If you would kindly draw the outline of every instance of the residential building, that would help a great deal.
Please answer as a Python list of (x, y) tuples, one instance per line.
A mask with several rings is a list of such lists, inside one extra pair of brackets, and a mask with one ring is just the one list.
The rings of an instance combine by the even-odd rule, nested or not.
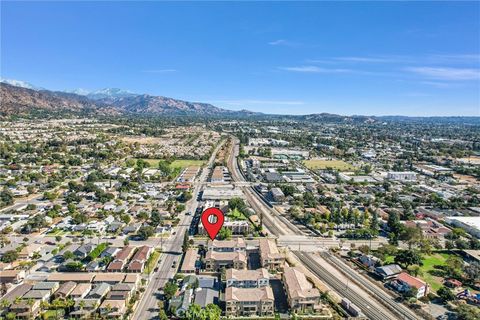
[(272, 316), (274, 313), (274, 295), (272, 290), (268, 285), (267, 287), (257, 288), (240, 288), (230, 287), (226, 288), (225, 293), (226, 310), (225, 313), (227, 317), (230, 316), (236, 317), (243, 316)]
[(226, 281), (226, 287), (249, 288), (259, 288), (264, 287), (269, 285), (269, 272), (264, 268), (254, 270), (247, 270), (227, 269), (225, 277)]
[(403, 272), (398, 275), (396, 279), (392, 281), (392, 285), (394, 289), (402, 293), (408, 292), (413, 289), (416, 289), (416, 298), (420, 298), (428, 294), (428, 284), (425, 282), (417, 278), (412, 276), (405, 272)]
[(319, 290), (313, 287), (312, 283), (310, 283), (304, 274), (298, 268), (292, 267), (286, 267), (282, 276), (284, 286), (286, 290), (288, 302), (291, 309), (305, 312), (307, 311), (314, 312), (321, 309), (321, 295)]
[(107, 272), (122, 272), (134, 251), (134, 247), (129, 246), (125, 246), (127, 247), (122, 248), (116, 255), (113, 261), (109, 264), (107, 268)]
[(185, 254), (182, 265), (180, 269), (181, 274), (182, 273), (195, 273), (196, 269), (196, 263), (198, 256), (198, 250), (194, 248), (189, 248)]
[(263, 238), (262, 237), (259, 241), (260, 260), (262, 268), (266, 268), (269, 270), (281, 270), (283, 267), (285, 261), (285, 257), (280, 253), (274, 240)]
[(152, 247), (148, 246), (141, 246), (137, 251), (132, 258), (127, 268), (127, 272), (138, 273), (139, 273), (143, 272), (145, 265), (148, 260), (149, 257), (153, 250)]
[(223, 268), (227, 269), (229, 268), (242, 269), (246, 269), (247, 265), (247, 258), (245, 253), (241, 252), (228, 252), (208, 251), (206, 255), (205, 260), (206, 270), (211, 271), (219, 271)]
[(242, 238), (235, 238), (231, 240), (217, 240), (209, 241), (208, 246), (208, 250), (210, 251), (221, 252), (246, 252), (246, 244), (244, 239)]
[(384, 280), (390, 279), (395, 277), (402, 272), (402, 268), (399, 265), (395, 264), (392, 264), (388, 265), (382, 266), (375, 268), (375, 273), (381, 277)]

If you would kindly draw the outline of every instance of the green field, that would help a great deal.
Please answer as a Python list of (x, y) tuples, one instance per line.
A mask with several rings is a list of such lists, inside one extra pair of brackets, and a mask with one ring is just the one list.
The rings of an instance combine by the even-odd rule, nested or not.
[(330, 169), (328, 168), (335, 169), (341, 171), (351, 171), (355, 169), (352, 165), (349, 164), (342, 160), (305, 160), (303, 162), (306, 167), (312, 170), (319, 169)]
[[(201, 166), (206, 162), (203, 160), (174, 160), (170, 165), (171, 168), (174, 169), (180, 168), (181, 169), (192, 166)], [(159, 163), (160, 159), (142, 159), (145, 161), (149, 163), (151, 168), (157, 168)]]
[[(420, 272), (418, 277), (422, 279), (428, 283), (432, 290), (436, 292), (442, 285), (443, 277), (435, 276), (434, 274), (436, 270), (441, 271), (437, 266), (444, 266), (450, 254), (441, 252), (443, 253), (434, 253), (431, 255), (425, 256), (422, 260), (423, 265), (420, 268)], [(394, 256), (387, 256), (384, 265), (394, 263)]]
[(430, 272), (437, 270), (436, 266), (444, 266), (446, 261), (449, 256), (449, 253), (434, 253), (433, 255), (427, 256), (422, 260), (423, 264), (420, 269), (421, 273), (420, 277), (428, 283), (432, 289), (435, 293), (442, 285), (442, 278), (434, 275)]

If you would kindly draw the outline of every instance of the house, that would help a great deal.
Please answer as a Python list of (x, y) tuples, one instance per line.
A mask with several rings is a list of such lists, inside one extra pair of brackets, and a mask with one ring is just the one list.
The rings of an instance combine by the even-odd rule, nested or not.
[(73, 291), (77, 285), (75, 282), (71, 281), (70, 282), (66, 282), (64, 283), (56, 290), (54, 294), (54, 298), (65, 299), (69, 297), (69, 296)]
[(321, 296), (320, 291), (311, 284), (303, 273), (298, 268), (292, 267), (286, 267), (282, 276), (285, 289), (287, 294), (287, 298), (290, 308), (294, 310), (303, 312), (308, 311), (316, 311), (321, 309)]
[(15, 287), (6, 293), (1, 299), (6, 301), (10, 304), (14, 303), (15, 300), (23, 297), (23, 295), (24, 295), (31, 290), (32, 286), (31, 284), (30, 284), (23, 283)]
[(127, 268), (127, 272), (139, 273), (143, 272), (145, 265), (148, 260), (149, 257), (153, 250), (152, 247), (148, 246), (141, 246), (137, 251), (132, 258)]
[(116, 273), (112, 274), (108, 273), (96, 273), (94, 278), (93, 281), (94, 284), (105, 283), (112, 285), (114, 285), (122, 282), (125, 278), (125, 273)]
[(241, 316), (272, 316), (274, 313), (274, 297), (272, 289), (268, 286), (267, 287), (257, 288), (242, 288), (228, 287), (225, 291), (225, 298), (226, 308), (225, 312), (226, 316), (240, 317)]
[(74, 251), (73, 252), (74, 255), (80, 258), (85, 258), (93, 251), (94, 247), (94, 245), (90, 244), (84, 244), (79, 247)]
[(247, 270), (227, 269), (225, 277), (226, 281), (226, 287), (249, 288), (257, 288), (264, 287), (269, 285), (269, 272), (264, 268), (254, 270)]
[(246, 269), (247, 265), (247, 258), (245, 252), (237, 252), (211, 251), (211, 250), (207, 252), (205, 259), (205, 266), (206, 270), (211, 271), (218, 271), (223, 268)]
[(122, 300), (110, 300), (106, 299), (108, 300), (104, 300), (102, 304), (100, 305), (99, 310), (100, 314), (107, 317), (108, 318), (123, 318), (124, 315), (126, 311), (126, 301)]
[(120, 250), (120, 248), (114, 247), (108, 247), (100, 254), (100, 258), (110, 257), (114, 257)]
[(59, 287), (59, 283), (57, 282), (39, 282), (35, 284), (34, 285), (32, 289), (33, 290), (48, 290), (52, 295)]
[(100, 304), (101, 299), (80, 299), (75, 301), (74, 310), (74, 311), (70, 313), (70, 317), (71, 316), (75, 318), (89, 318), (90, 315), (95, 312), (95, 311), (98, 307)]
[(186, 273), (190, 274), (191, 273), (195, 273), (196, 269), (196, 264), (198, 256), (198, 250), (194, 248), (189, 248), (185, 254), (180, 271), (182, 273)]
[(72, 292), (70, 293), (70, 297), (75, 300), (77, 299), (81, 299), (85, 298), (90, 291), (92, 287), (93, 286), (89, 283), (78, 283)]
[(25, 277), (25, 271), (23, 270), (2, 270), (4, 271), (0, 271), (0, 283), (3, 284), (9, 283), (12, 284), (16, 284), (21, 282)]
[(263, 238), (259, 239), (260, 262), (262, 267), (271, 270), (282, 270), (285, 260), (284, 256), (280, 254), (276, 244), (275, 244), (274, 240)]
[(122, 272), (130, 257), (133, 253), (134, 251), (134, 247), (129, 246), (125, 246), (127, 247), (122, 248), (116, 255), (112, 262), (108, 265), (107, 270), (107, 272)]
[(100, 283), (100, 284), (96, 286), (92, 289), (88, 295), (88, 298), (91, 299), (101, 299), (106, 296), (110, 289), (111, 288), (109, 284), (105, 283)]
[(122, 300), (128, 302), (129, 298), (130, 300), (131, 295), (129, 291), (113, 291), (113, 290), (109, 292), (106, 297), (106, 300)]
[(375, 273), (379, 276), (384, 280), (390, 279), (395, 277), (402, 272), (402, 268), (398, 265), (396, 264), (392, 264), (390, 265), (381, 266), (376, 268), (375, 269)]
[(194, 303), (199, 305), (201, 308), (205, 308), (208, 304), (214, 304), (218, 305), (219, 303), (219, 291), (217, 290), (212, 289), (208, 288), (200, 288), (196, 290), (195, 295)]
[(198, 281), (198, 287), (201, 288), (219, 289), (219, 284), (217, 281), (217, 277), (211, 276), (203, 275), (197, 277)]
[(22, 298), (27, 300), (31, 299), (36, 300), (40, 300), (44, 302), (47, 302), (50, 298), (52, 294), (50, 290), (31, 290), (25, 294)]
[(391, 282), (391, 284), (395, 290), (402, 293), (406, 293), (412, 290), (412, 289), (416, 289), (416, 298), (420, 298), (428, 294), (428, 284), (425, 282), (417, 278), (412, 276), (405, 272), (403, 272), (398, 275), (396, 279)]
[(362, 255), (357, 259), (359, 263), (360, 263), (365, 267), (369, 269), (373, 269), (374, 268), (381, 263), (380, 259), (377, 258), (377, 257), (370, 255)]
[(57, 282), (62, 283), (66, 282), (73, 281), (77, 283), (91, 283), (94, 277), (94, 274), (90, 273), (81, 273), (69, 272), (63, 273), (58, 272), (50, 274), (47, 278), (46, 281), (51, 282)]
[(18, 303), (14, 303), (9, 307), (10, 312), (14, 314), (15, 315), (15, 319), (33, 319), (37, 317), (39, 315), (41, 302), (40, 300), (35, 300), (34, 299), (33, 304), (30, 304), (26, 301), (22, 301)]

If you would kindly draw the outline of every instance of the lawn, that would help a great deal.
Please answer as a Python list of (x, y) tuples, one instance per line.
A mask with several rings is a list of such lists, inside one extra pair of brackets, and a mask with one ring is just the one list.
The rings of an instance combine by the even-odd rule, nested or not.
[[(451, 254), (443, 252), (439, 253), (438, 252), (431, 255), (425, 256), (422, 262), (423, 264), (420, 268), (420, 272), (419, 277), (428, 283), (432, 290), (436, 292), (442, 285), (443, 278), (434, 274), (436, 271), (441, 272), (441, 269), (436, 268), (436, 266), (444, 266), (446, 261)], [(394, 263), (394, 256), (387, 256), (384, 265)]]
[(150, 274), (153, 270), (158, 262), (159, 258), (161, 253), (159, 251), (155, 250), (151, 255), (148, 260), (146, 266), (144, 270), (144, 274)]
[(437, 270), (436, 266), (444, 266), (446, 261), (450, 254), (446, 253), (434, 253), (431, 255), (427, 256), (422, 260), (423, 264), (420, 269), (422, 273), (419, 277), (426, 281), (435, 292), (442, 286), (442, 282), (443, 278), (432, 274)]
[(306, 167), (312, 170), (319, 169), (330, 169), (328, 168), (335, 169), (341, 171), (351, 171), (355, 169), (352, 165), (349, 164), (342, 160), (306, 160), (302, 162)]

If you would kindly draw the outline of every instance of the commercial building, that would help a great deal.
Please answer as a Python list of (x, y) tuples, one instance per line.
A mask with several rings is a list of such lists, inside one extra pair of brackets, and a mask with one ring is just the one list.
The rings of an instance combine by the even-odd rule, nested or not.
[(461, 217), (454, 216), (450, 217), (446, 217), (445, 220), (447, 223), (453, 226), (461, 228), (467, 232), (468, 233), (475, 237), (480, 238), (480, 217)]
[(415, 172), (394, 172), (392, 171), (387, 173), (387, 179), (396, 181), (407, 182), (411, 182), (416, 181), (417, 175)]

